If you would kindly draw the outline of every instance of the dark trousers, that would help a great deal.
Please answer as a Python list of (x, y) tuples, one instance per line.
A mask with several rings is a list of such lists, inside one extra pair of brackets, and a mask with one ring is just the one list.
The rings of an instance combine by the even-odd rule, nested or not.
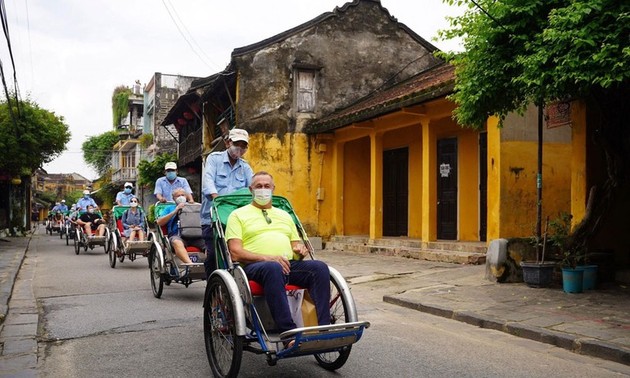
[(216, 259), (212, 225), (202, 225), (202, 236), (204, 240), (206, 248), (206, 259), (204, 262), (204, 266), (206, 274), (206, 280), (210, 275), (216, 268)]
[(315, 260), (304, 260), (300, 261), (291, 261), (291, 271), (286, 282), (280, 263), (272, 261), (258, 262), (246, 265), (244, 270), (250, 280), (255, 281), (263, 286), (265, 294), (265, 298), (278, 329), (282, 332), (297, 328), (291, 316), (285, 289), (285, 283), (299, 286), (308, 289), (309, 294), (314, 301), (319, 325), (325, 325), (330, 324), (330, 311), (329, 304), (331, 291), (330, 286), (330, 276), (328, 267), (324, 262)]

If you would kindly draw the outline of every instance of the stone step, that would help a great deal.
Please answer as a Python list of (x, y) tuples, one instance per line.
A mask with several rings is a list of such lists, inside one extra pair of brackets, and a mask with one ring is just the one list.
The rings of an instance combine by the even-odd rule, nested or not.
[(375, 254), (385, 256), (395, 256), (419, 259), (428, 261), (452, 263), (463, 264), (485, 264), (485, 250), (483, 253), (472, 251), (473, 252), (463, 251), (438, 249), (418, 248), (402, 246), (389, 246), (377, 245), (327, 242), (325, 250), (339, 250), (347, 252), (370, 254)]
[(484, 254), (487, 252), (487, 244), (484, 242), (468, 242), (446, 241), (440, 241), (424, 242), (420, 239), (400, 238), (391, 238), (371, 239), (366, 236), (333, 236), (327, 244), (334, 243), (346, 245), (366, 245), (392, 247), (399, 247), (416, 248), (432, 250), (457, 251)]

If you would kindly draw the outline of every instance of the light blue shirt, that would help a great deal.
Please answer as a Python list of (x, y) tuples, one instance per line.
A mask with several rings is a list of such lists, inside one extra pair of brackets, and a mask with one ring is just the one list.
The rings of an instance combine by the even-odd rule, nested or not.
[(127, 194), (123, 192), (125, 191), (121, 191), (117, 193), (116, 198), (116, 202), (120, 201), (120, 205), (126, 206), (130, 205), (130, 200), (136, 196), (132, 193)]
[(211, 225), (210, 213), (210, 209), (212, 205), (212, 199), (211, 194), (216, 193), (220, 195), (228, 194), (240, 189), (249, 187), (252, 181), (253, 171), (249, 164), (244, 160), (240, 158), (235, 162), (234, 167), (230, 163), (227, 151), (211, 153), (207, 158), (204, 169), (202, 184), (202, 197), (201, 220), (201, 225)]
[(188, 182), (185, 178), (178, 176), (172, 183), (164, 176), (156, 180), (154, 193), (155, 195), (160, 194), (165, 198), (167, 202), (174, 202), (172, 195), (172, 191), (177, 188), (183, 188), (187, 194), (192, 194), (192, 191)]
[(67, 205), (63, 204), (60, 204), (58, 210), (65, 213), (66, 212), (68, 212), (68, 208)]
[(93, 205), (91, 206), (97, 207), (97, 205), (94, 200), (93, 198), (89, 197), (88, 198), (82, 197), (77, 202), (77, 206), (81, 211), (85, 211), (86, 210), (88, 205)]

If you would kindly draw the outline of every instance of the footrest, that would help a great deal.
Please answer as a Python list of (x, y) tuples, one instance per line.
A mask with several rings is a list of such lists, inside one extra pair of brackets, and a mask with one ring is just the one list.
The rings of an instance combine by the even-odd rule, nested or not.
[(280, 340), (285, 343), (291, 340), (295, 340), (294, 346), (281, 351), (277, 354), (280, 359), (283, 356), (330, 352), (349, 346), (359, 341), (365, 328), (369, 328), (370, 322), (351, 322), (338, 324), (310, 327), (306, 327), (298, 328), (284, 332), (279, 336)]
[(126, 244), (126, 252), (142, 252), (146, 251), (151, 247), (153, 242), (151, 241), (127, 241)]

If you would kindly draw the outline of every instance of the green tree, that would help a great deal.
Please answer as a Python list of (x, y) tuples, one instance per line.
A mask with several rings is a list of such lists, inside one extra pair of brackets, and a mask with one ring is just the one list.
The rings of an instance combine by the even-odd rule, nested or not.
[(112, 158), (112, 148), (119, 140), (119, 134), (115, 131), (110, 131), (98, 135), (89, 137), (82, 145), (82, 149), (85, 162), (96, 170), (99, 175), (103, 175), (111, 168)]
[(132, 92), (130, 88), (126, 86), (122, 85), (115, 88), (112, 95), (112, 102), (113, 126), (116, 127), (122, 124), (122, 119), (126, 117), (129, 112), (129, 97)]
[(29, 175), (40, 166), (51, 161), (64, 151), (71, 135), (69, 130), (62, 117), (52, 112), (39, 107), (39, 105), (30, 99), (20, 101), (19, 112), (15, 102), (11, 101), (13, 116), (12, 118), (6, 101), (0, 102), (0, 170), (13, 175)]
[[(464, 42), (465, 52), (444, 55), (456, 68), (455, 90), (451, 97), (457, 105), (454, 115), (460, 124), (476, 128), (482, 128), (489, 116), (498, 115), (502, 121), (509, 112), (522, 110), (530, 103), (543, 104), (553, 100), (583, 98), (593, 116), (589, 118), (589, 124), (595, 130), (594, 137), (604, 155), (607, 167), (607, 176), (600, 189), (591, 192), (588, 211), (582, 223), (574, 230), (571, 245), (574, 249), (584, 248), (588, 236), (594, 234), (617, 195), (627, 186), (629, 173), (630, 129), (627, 108), (630, 100), (630, 2), (614, 0), (479, 0), (469, 3), (469, 9), (463, 16), (451, 18), (451, 29), (440, 32), (443, 38), (461, 37)], [(444, 0), (450, 5), (463, 3), (463, 0)]]

